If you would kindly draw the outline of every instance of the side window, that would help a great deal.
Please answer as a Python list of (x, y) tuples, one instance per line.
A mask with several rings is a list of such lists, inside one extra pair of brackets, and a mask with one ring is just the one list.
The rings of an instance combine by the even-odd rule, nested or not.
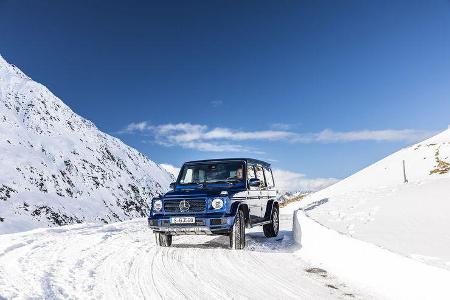
[(272, 174), (271, 170), (265, 167), (264, 168), (265, 177), (266, 179), (268, 188), (269, 187), (274, 187), (274, 183)]
[(256, 175), (259, 180), (260, 178), (261, 183), (261, 187), (266, 187), (266, 184), (263, 170), (262, 166), (258, 165), (255, 167), (256, 171)]
[[(253, 178), (256, 178), (256, 175), (255, 170), (253, 165), (248, 164), (247, 167), (247, 180), (249, 180)], [(259, 190), (259, 188), (255, 187), (250, 187), (250, 190)]]
[(248, 165), (247, 168), (247, 180), (254, 178), (256, 178), (256, 177), (253, 165)]

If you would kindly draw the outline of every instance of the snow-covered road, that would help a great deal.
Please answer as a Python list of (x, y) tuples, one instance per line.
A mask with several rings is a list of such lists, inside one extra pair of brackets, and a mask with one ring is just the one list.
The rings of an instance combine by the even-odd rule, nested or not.
[(177, 299), (181, 298), (198, 299), (244, 298), (257, 299), (313, 299), (360, 298), (351, 288), (329, 275), (322, 275), (306, 271), (310, 266), (291, 253), (299, 250), (292, 239), (292, 214), (287, 212), (282, 217), (281, 232), (277, 238), (265, 239), (259, 227), (247, 234), (247, 248), (243, 251), (234, 251), (227, 249), (228, 241), (227, 237), (207, 236), (182, 236), (174, 238), (174, 246), (170, 248), (160, 248), (155, 245), (153, 233), (147, 228), (144, 219), (108, 225), (78, 225), (47, 229), (41, 229), (16, 234), (0, 235), (0, 298), (91, 299)]

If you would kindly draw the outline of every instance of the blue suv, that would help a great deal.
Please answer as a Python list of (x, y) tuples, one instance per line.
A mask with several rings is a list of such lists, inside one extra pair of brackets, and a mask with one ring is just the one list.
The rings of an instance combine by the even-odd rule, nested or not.
[(204, 160), (186, 162), (181, 169), (176, 182), (171, 184), (171, 190), (162, 196), (152, 199), (148, 221), (148, 225), (154, 231), (158, 245), (166, 247), (172, 246), (172, 235), (200, 234), (217, 235), (228, 235), (231, 249), (243, 249), (245, 245), (245, 228), (250, 228), (256, 226), (263, 226), (263, 230), (266, 237), (276, 237), (279, 230), (279, 204), (276, 199), (275, 185), (270, 164), (260, 160), (245, 158), (228, 159)]

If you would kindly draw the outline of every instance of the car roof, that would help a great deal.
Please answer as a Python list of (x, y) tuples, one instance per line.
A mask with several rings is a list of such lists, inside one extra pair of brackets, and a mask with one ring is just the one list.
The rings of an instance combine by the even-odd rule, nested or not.
[(219, 159), (213, 159), (201, 160), (189, 161), (185, 162), (185, 164), (198, 163), (220, 162), (231, 161), (245, 161), (248, 163), (255, 163), (260, 164), (266, 167), (270, 168), (270, 163), (260, 160), (251, 158), (223, 158)]

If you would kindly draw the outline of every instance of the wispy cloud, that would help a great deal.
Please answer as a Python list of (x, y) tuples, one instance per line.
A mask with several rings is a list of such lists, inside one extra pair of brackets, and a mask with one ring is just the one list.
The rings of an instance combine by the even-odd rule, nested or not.
[(235, 140), (247, 140), (246, 133), (243, 132), (235, 137), (232, 136), (233, 132), (225, 128), (215, 128), (210, 131), (206, 125), (183, 123), (156, 125), (152, 125), (144, 120), (143, 122), (133, 123), (126, 126), (120, 133), (137, 133), (152, 136), (154, 142), (160, 145), (170, 147), (175, 146), (179, 146), (186, 149), (193, 149), (206, 152), (248, 152), (260, 154), (264, 153), (253, 148), (229, 142)]
[(272, 123), (271, 125), (270, 123), (270, 128), (274, 130), (291, 130), (299, 124), (280, 123)]
[(149, 126), (147, 122), (145, 121), (141, 122), (135, 123), (134, 122), (129, 124), (124, 128), (119, 132), (121, 133), (130, 133), (141, 132), (145, 131), (148, 127)]
[(332, 178), (307, 178), (304, 174), (285, 170), (279, 169), (274, 169), (273, 171), (276, 182), (277, 189), (282, 192), (297, 192), (299, 191), (304, 192), (308, 192), (317, 191), (327, 187), (339, 181), (338, 179)]
[(221, 100), (213, 100), (209, 102), (211, 103), (210, 104), (214, 107), (218, 107), (222, 105), (223, 105), (223, 101)]
[(317, 134), (312, 139), (317, 142), (342, 142), (365, 141), (399, 141), (414, 142), (422, 140), (436, 133), (428, 131), (407, 129), (399, 130), (385, 129), (387, 130), (364, 130), (358, 131), (338, 132), (327, 129)]
[[(128, 124), (121, 132), (124, 133), (138, 133), (152, 136), (155, 142), (164, 146), (180, 146), (187, 149), (195, 149), (200, 151), (215, 152), (247, 152), (260, 153), (256, 149), (241, 145), (236, 142), (253, 141), (282, 141), (290, 143), (302, 143), (306, 144), (315, 143), (340, 143), (360, 141), (393, 141), (414, 142), (422, 140), (434, 134), (436, 132), (409, 129), (397, 130), (392, 129), (376, 130), (342, 131), (334, 131), (330, 129), (326, 129), (316, 133), (302, 133), (286, 130), (265, 130), (249, 131), (220, 127), (210, 128), (206, 125), (187, 123), (171, 123), (159, 125), (152, 125), (146, 121)], [(278, 126), (279, 129), (284, 126)]]

